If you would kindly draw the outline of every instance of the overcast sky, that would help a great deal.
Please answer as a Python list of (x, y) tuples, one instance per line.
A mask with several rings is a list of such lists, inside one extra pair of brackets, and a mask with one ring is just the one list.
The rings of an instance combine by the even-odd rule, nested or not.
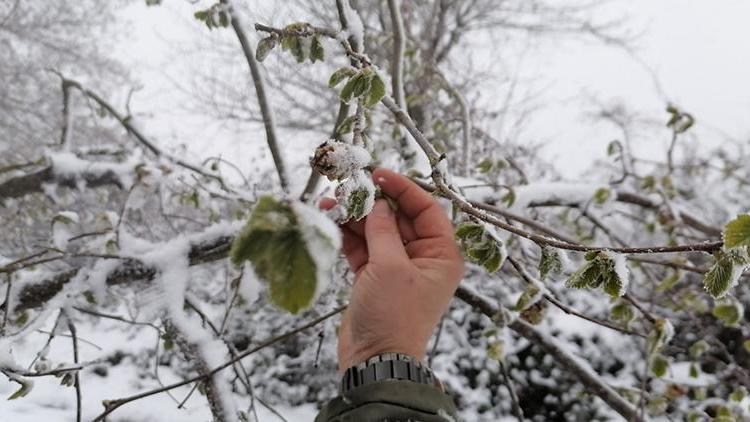
[[(750, 0), (630, 0), (617, 2), (606, 13), (614, 15), (628, 14), (633, 30), (644, 32), (636, 42), (636, 54), (641, 62), (622, 50), (597, 43), (568, 42), (550, 39), (528, 54), (521, 69), (525, 74), (537, 76), (539, 84), (547, 87), (540, 101), (545, 107), (530, 124), (528, 133), (532, 138), (545, 143), (544, 154), (557, 162), (567, 177), (575, 177), (592, 159), (603, 157), (607, 144), (619, 135), (615, 128), (593, 122), (586, 114), (592, 111), (592, 97), (607, 104), (618, 100), (643, 115), (666, 121), (665, 105), (668, 98), (697, 118), (696, 134), (701, 145), (714, 145), (728, 137), (746, 142), (750, 133), (750, 48), (747, 43), (750, 38)], [(145, 88), (136, 98), (135, 108), (152, 112), (153, 116), (146, 120), (147, 129), (165, 142), (188, 141), (190, 150), (197, 154), (216, 153), (209, 148), (221, 148), (221, 141), (209, 146), (190, 142), (188, 117), (175, 115), (171, 106), (164, 71), (175, 58), (174, 51), (175, 42), (186, 36), (185, 25), (179, 22), (190, 18), (190, 10), (196, 9), (179, 0), (167, 0), (165, 6), (149, 8), (137, 1), (121, 16), (133, 29), (124, 40), (117, 56), (125, 60)], [(668, 138), (652, 134), (648, 138), (636, 139), (637, 154), (663, 154)], [(202, 139), (221, 132), (208, 132), (204, 125)], [(660, 81), (663, 93), (655, 87), (654, 77)], [(175, 19), (175, 10), (188, 15)]]

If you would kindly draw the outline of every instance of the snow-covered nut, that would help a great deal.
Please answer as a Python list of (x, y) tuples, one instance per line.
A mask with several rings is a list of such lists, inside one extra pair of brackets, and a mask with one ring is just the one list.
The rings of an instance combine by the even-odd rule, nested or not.
[(346, 179), (351, 176), (356, 172), (362, 169), (371, 162), (371, 157), (368, 151), (362, 147), (333, 140), (328, 140), (317, 147), (313, 156), (310, 160), (311, 166), (321, 174), (326, 176), (330, 181)]

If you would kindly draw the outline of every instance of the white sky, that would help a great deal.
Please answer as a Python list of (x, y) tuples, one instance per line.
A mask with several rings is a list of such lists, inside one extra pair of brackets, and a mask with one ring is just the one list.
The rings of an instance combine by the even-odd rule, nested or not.
[[(617, 3), (608, 13), (629, 15), (634, 29), (645, 31), (637, 42), (637, 54), (646, 67), (621, 50), (595, 43), (570, 42), (550, 39), (529, 54), (524, 62), (523, 74), (537, 76), (539, 84), (547, 87), (540, 101), (545, 107), (530, 124), (527, 134), (545, 144), (544, 154), (555, 161), (567, 177), (575, 177), (596, 158), (604, 157), (607, 144), (620, 135), (614, 127), (593, 122), (585, 113), (593, 111), (590, 97), (606, 103), (620, 101), (641, 114), (659, 121), (666, 121), (665, 104), (668, 98), (697, 118), (696, 132), (702, 146), (716, 145), (728, 136), (746, 142), (750, 133), (750, 85), (747, 80), (750, 73), (750, 24), (750, 0), (630, 0)], [(185, 24), (196, 7), (179, 0), (166, 1), (164, 6), (147, 8), (143, 2), (134, 2), (121, 17), (133, 27), (116, 54), (128, 64), (145, 89), (136, 96), (133, 108), (152, 114), (142, 124), (163, 142), (173, 142), (177, 138), (187, 143), (190, 151), (198, 155), (214, 153), (236, 142), (206, 142), (207, 137), (220, 137), (221, 131), (193, 116), (175, 114), (164, 69), (175, 59), (174, 43), (185, 37)], [(637, 139), (635, 152), (642, 155), (664, 154), (668, 137), (664, 136), (654, 133), (650, 139)], [(645, 68), (651, 68), (660, 82), (666, 97), (661, 96), (655, 87), (652, 76)]]

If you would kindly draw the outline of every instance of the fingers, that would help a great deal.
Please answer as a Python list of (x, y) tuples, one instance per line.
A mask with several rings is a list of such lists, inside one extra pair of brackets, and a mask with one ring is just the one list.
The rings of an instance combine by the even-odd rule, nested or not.
[(453, 239), (453, 226), (438, 203), (432, 196), (406, 177), (386, 169), (378, 168), (373, 173), (373, 179), (385, 194), (397, 201), (399, 211), (412, 220), (415, 233), (419, 238), (443, 237)]
[(368, 261), (368, 251), (367, 246), (363, 238), (352, 232), (351, 230), (346, 228), (342, 229), (343, 239), (342, 251), (346, 257), (352, 271), (356, 274)]
[(376, 201), (372, 211), (365, 220), (365, 235), (370, 262), (378, 262), (387, 263), (394, 260), (408, 259), (399, 230), (396, 215), (385, 200), (380, 199)]

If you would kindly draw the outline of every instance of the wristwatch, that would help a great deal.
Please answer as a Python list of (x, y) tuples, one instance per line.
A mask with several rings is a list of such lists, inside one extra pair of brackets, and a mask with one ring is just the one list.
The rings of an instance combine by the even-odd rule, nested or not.
[(417, 359), (409, 355), (398, 353), (384, 353), (370, 358), (361, 364), (348, 368), (343, 375), (341, 382), (341, 394), (361, 386), (389, 379), (406, 380), (422, 384), (432, 385), (444, 392), (442, 384), (433, 373), (431, 369)]

